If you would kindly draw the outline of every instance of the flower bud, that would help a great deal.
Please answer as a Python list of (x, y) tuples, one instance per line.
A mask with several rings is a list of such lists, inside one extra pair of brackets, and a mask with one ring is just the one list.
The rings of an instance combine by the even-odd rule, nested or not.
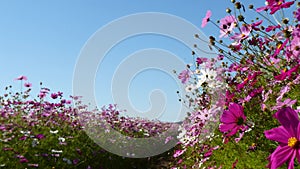
[(231, 13), (231, 9), (229, 8), (227, 8), (226, 11), (226, 13)]
[(239, 15), (238, 18), (239, 21), (244, 21), (244, 19), (245, 19), (243, 15)]
[(284, 24), (288, 24), (289, 20), (288, 18), (284, 18), (282, 21)]
[(241, 3), (240, 2), (236, 2), (235, 5), (236, 8), (239, 9), (242, 7)]

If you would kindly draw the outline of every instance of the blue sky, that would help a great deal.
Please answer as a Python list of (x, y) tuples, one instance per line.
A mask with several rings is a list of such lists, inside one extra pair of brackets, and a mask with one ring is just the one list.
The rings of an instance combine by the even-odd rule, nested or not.
[[(34, 88), (32, 95), (38, 93), (39, 82), (42, 81), (45, 87), (49, 87), (54, 92), (59, 91), (63, 91), (67, 96), (72, 94), (72, 81), (75, 65), (80, 52), (87, 40), (100, 28), (114, 20), (124, 16), (141, 12), (158, 12), (171, 14), (185, 19), (200, 28), (201, 21), (208, 9), (212, 10), (214, 19), (220, 18), (225, 15), (225, 7), (232, 5), (229, 0), (215, 1), (193, 0), (189, 1), (173, 0), (154, 0), (148, 1), (132, 0), (128, 1), (118, 0), (89, 0), (85, 1), (73, 0), (57, 1), (59, 0), (45, 1), (32, 1), (34, 0), (20, 1), (13, 0), (9, 1), (0, 1), (0, 56), (1, 60), (0, 65), (0, 88), (2, 92), (4, 87), (11, 84), (18, 90), (19, 84), (12, 80), (20, 75), (27, 75)], [(147, 48), (158, 48), (170, 51), (180, 57), (187, 63), (192, 62), (191, 51), (179, 42), (173, 39), (155, 35), (146, 35), (130, 38), (114, 47), (107, 56), (104, 61), (104, 65), (98, 69), (96, 81), (96, 95), (100, 105), (110, 104), (111, 100), (109, 89), (110, 85), (109, 78), (112, 75), (114, 68), (121, 59), (139, 50)], [(133, 80), (130, 89), (130, 94), (131, 100), (136, 107), (142, 111), (146, 111), (149, 106), (148, 93), (154, 88), (159, 88), (166, 92), (170, 103), (167, 107), (168, 111), (161, 120), (167, 120), (172, 121), (173, 116), (172, 111), (177, 109), (179, 105), (177, 101), (176, 86), (169, 75), (155, 71), (149, 71), (140, 74)], [(219, 31), (210, 25), (202, 30), (206, 36)], [(193, 36), (193, 31), (192, 33), (186, 36)]]

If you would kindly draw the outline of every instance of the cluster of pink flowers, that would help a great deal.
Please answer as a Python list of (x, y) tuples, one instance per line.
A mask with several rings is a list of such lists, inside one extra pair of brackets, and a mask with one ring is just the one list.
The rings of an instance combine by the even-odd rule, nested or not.
[[(31, 96), (31, 84), (25, 83), (26, 91), (13, 93), (11, 90), (12, 86), (6, 88), (7, 93), (0, 97), (0, 129), (1, 157), (6, 156), (10, 163), (1, 158), (0, 165), (7, 167), (21, 166), (28, 167), (46, 167), (45, 162), (54, 166), (63, 167), (57, 165), (70, 165), (70, 168), (76, 167), (78, 164), (83, 163), (90, 158), (95, 157), (88, 157), (85, 147), (80, 147), (78, 144), (73, 147), (73, 143), (79, 142), (80, 134), (86, 136), (88, 141), (88, 137), (84, 133), (84, 128), (87, 122), (95, 122), (94, 127), (99, 126), (103, 120), (107, 124), (104, 129), (106, 133), (115, 130), (129, 137), (142, 138), (156, 136), (173, 127), (173, 123), (165, 123), (158, 121), (152, 121), (145, 119), (128, 117), (122, 116), (122, 111), (118, 110), (116, 105), (111, 104), (92, 111), (87, 110), (88, 106), (81, 103), (80, 96), (70, 96), (69, 99), (65, 99), (62, 92), (53, 92), (48, 88), (40, 86), (40, 91), (36, 98)], [(102, 153), (110, 154), (92, 142), (84, 142), (85, 146), (94, 146), (93, 154), (99, 154), (98, 150), (100, 149)], [(161, 142), (169, 142), (175, 138), (170, 135), (161, 135)], [(28, 80), (26, 76), (21, 76), (15, 79), (22, 82)], [(125, 140), (119, 140), (110, 138), (112, 145)], [(175, 128), (173, 136), (178, 132)], [(92, 168), (87, 163), (86, 168)], [(97, 164), (98, 169), (102, 164)], [(100, 133), (100, 137), (106, 136)]]

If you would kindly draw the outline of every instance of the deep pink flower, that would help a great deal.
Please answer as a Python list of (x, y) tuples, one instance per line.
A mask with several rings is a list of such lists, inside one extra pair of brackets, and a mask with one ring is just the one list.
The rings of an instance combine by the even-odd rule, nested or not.
[(189, 80), (190, 76), (190, 71), (188, 70), (184, 70), (179, 74), (178, 78), (182, 80), (180, 81), (184, 84)]
[(18, 139), (22, 141), (23, 141), (27, 139), (27, 136), (23, 136)]
[(265, 32), (275, 31), (275, 30), (280, 28), (282, 26), (279, 25), (275, 26), (272, 25), (268, 26), (265, 30), (267, 31)]
[(267, 4), (268, 5), (259, 8), (258, 7), (256, 11), (258, 12), (270, 10), (270, 14), (273, 14), (279, 10), (283, 8), (288, 8), (295, 3), (294, 2), (294, 1), (289, 2), (285, 2), (285, 0), (266, 0)]
[(283, 70), (282, 72), (281, 70), (281, 74), (274, 77), (276, 80), (281, 81), (285, 80), (286, 78), (290, 78), (292, 75), (292, 73), (297, 72), (297, 71), (299, 67), (299, 65), (296, 65), (296, 66), (287, 71)]
[(211, 14), (212, 14), (210, 10), (208, 10), (205, 17), (203, 18), (201, 27), (204, 28), (210, 20)]
[(279, 122), (280, 122), (281, 126), (265, 131), (264, 133), (267, 139), (279, 142), (279, 145), (273, 153), (268, 157), (269, 162), (270, 163), (266, 166), (271, 169), (275, 169), (279, 167), (285, 163), (286, 162), (288, 162), (288, 168), (290, 169), (294, 169), (294, 162), (295, 156), (300, 162), (300, 130), (299, 119), (298, 115), (293, 109), (288, 107), (289, 108), (284, 108), (278, 111), (274, 116)]
[(46, 137), (42, 134), (39, 134), (35, 136), (35, 137), (40, 140)]
[(197, 57), (196, 59), (196, 63), (199, 65), (201, 65), (203, 63), (208, 61), (208, 59), (206, 58)]
[(46, 93), (40, 92), (38, 95), (39, 98), (42, 99), (46, 97)]
[(221, 19), (220, 22), (220, 38), (223, 37), (227, 37), (228, 33), (229, 35), (230, 33), (234, 28), (237, 21), (235, 17), (233, 16), (226, 16), (226, 17)]
[(220, 120), (222, 124), (220, 125), (219, 130), (222, 132), (228, 132), (227, 136), (231, 136), (235, 134), (239, 129), (245, 129), (245, 127), (244, 125), (246, 120), (246, 116), (244, 114), (243, 107), (236, 103), (231, 103), (229, 106), (228, 110), (225, 110), (222, 115)]
[(30, 83), (24, 83), (24, 86), (28, 88), (32, 86), (32, 84)]
[(56, 93), (52, 93), (51, 96), (52, 99), (56, 99), (58, 96), (58, 94)]
[(25, 158), (20, 158), (19, 162), (20, 160), (20, 163), (28, 163), (29, 161)]
[(14, 80), (22, 80), (26, 81), (27, 79), (27, 77), (22, 75), (23, 76), (20, 76)]

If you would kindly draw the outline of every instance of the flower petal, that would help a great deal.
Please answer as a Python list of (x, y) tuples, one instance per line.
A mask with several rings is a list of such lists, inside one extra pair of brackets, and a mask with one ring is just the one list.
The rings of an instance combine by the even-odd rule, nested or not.
[(285, 146), (278, 146), (274, 152), (273, 152), (269, 158), (270, 162), (268, 166), (272, 169), (276, 169), (286, 162), (286, 161), (291, 160), (295, 160), (290, 158), (293, 157), (294, 150), (290, 147), (287, 145)]
[(234, 103), (233, 103), (229, 105), (229, 111), (232, 112), (233, 115), (237, 118), (242, 117), (244, 119), (245, 116), (243, 112), (243, 107), (238, 104)]
[(231, 123), (229, 124), (221, 124), (219, 128), (220, 131), (222, 132), (226, 132), (232, 129), (238, 125), (235, 123)]
[(266, 130), (264, 133), (267, 139), (268, 139), (282, 143), (285, 143), (287, 146), (288, 140), (291, 136), (292, 137), (288, 132), (283, 126), (279, 126), (281, 127), (274, 128), (270, 130)]
[(232, 127), (232, 130), (225, 136), (232, 136), (237, 133), (237, 132), (240, 127), (241, 126), (236, 125), (236, 127), (235, 125), (233, 129)]
[(288, 107), (284, 108), (283, 108), (276, 112), (274, 116), (275, 116), (282, 125), (292, 136), (296, 136), (297, 130), (296, 132), (299, 122), (300, 122), (299, 119), (298, 115), (292, 108)]
[(291, 158), (288, 163), (288, 169), (294, 169), (294, 160), (295, 162), (294, 158), (296, 157), (296, 151), (293, 151), (292, 157)]
[(236, 119), (237, 119), (233, 114), (233, 113), (227, 110), (225, 110), (221, 117), (221, 119), (220, 119), (222, 123), (236, 123)]

